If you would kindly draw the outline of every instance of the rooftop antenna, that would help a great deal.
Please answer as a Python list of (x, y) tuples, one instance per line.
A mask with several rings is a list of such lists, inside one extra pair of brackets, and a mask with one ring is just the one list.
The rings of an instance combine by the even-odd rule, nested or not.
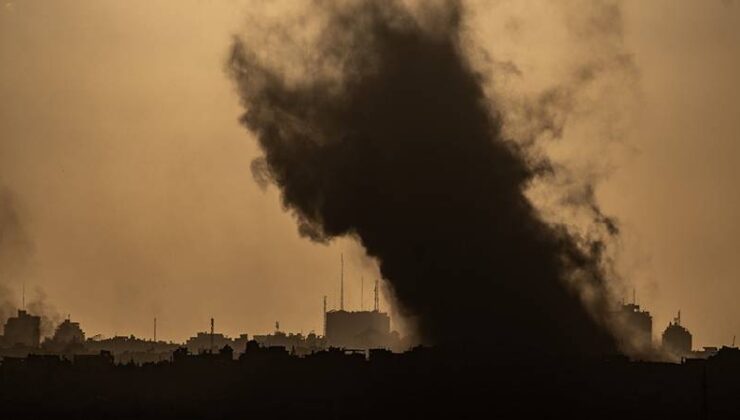
[(377, 312), (379, 311), (379, 307), (378, 290), (378, 280), (377, 278), (375, 282), (374, 293), (374, 311)]
[(361, 301), (360, 310), (363, 311), (364, 309), (364, 278), (365, 277), (361, 276)]
[(735, 347), (735, 343), (736, 337), (737, 336), (733, 335), (732, 346), (733, 347)]
[(633, 286), (633, 305), (636, 305), (636, 290)]
[(676, 317), (676, 322), (679, 326), (681, 323), (681, 312), (682, 311), (678, 310), (677, 319)]
[(210, 333), (210, 351), (213, 352), (214, 342), (214, 318), (211, 318), (210, 321), (211, 328)]
[(326, 336), (326, 328), (327, 308), (327, 297), (325, 294), (323, 297), (323, 312), (324, 332), (324, 336)]
[(158, 318), (154, 317), (153, 328), (153, 341), (156, 342), (157, 342), (157, 319)]
[(344, 253), (340, 254), (340, 310), (344, 312), (344, 291), (343, 270), (343, 254)]
[(25, 288), (26, 282), (24, 278), (22, 285), (22, 309), (25, 310)]

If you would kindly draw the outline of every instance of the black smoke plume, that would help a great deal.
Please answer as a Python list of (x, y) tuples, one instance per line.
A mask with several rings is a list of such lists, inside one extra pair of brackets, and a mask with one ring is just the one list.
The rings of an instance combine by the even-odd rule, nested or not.
[(346, 234), (357, 238), (370, 256), (376, 258), (402, 312), (414, 320), (424, 342), (443, 345), (486, 345), (502, 349), (581, 353), (612, 352), (613, 340), (581, 303), (586, 294), (592, 307), (606, 307), (606, 294), (600, 262), (604, 244), (571, 235), (565, 227), (546, 223), (524, 194), (533, 179), (553, 168), (540, 158), (534, 166), (524, 150), (502, 136), (500, 110), (484, 96), (484, 78), (472, 68), (464, 53), (463, 10), (456, 2), (447, 2), (415, 14), (396, 1), (363, 1), (350, 3), (316, 2), (314, 12), (323, 19), (306, 29), (306, 19), (269, 28), (265, 39), (247, 36), (234, 40), (228, 67), (246, 111), (240, 121), (256, 136), (265, 158), (252, 166), (262, 179), (268, 179), (280, 187), (284, 205), (295, 214), (301, 234), (321, 243)]

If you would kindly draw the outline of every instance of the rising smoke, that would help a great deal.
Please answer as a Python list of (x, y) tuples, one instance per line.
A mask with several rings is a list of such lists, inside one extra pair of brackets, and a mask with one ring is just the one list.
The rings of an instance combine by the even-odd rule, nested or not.
[(605, 238), (617, 233), (616, 225), (598, 209), (591, 189), (569, 195), (569, 205), (585, 208), (599, 234), (582, 235), (544, 217), (527, 196), (528, 189), (539, 180), (551, 178), (559, 169), (545, 157), (531, 153), (531, 143), (514, 141), (503, 104), (486, 93), (487, 78), (475, 70), (465, 51), (469, 51), (463, 6), (456, 2), (439, 2), (425, 8), (411, 8), (399, 1), (313, 2), (310, 14), (298, 13), (272, 25), (255, 19), (248, 34), (234, 40), (228, 67), (246, 111), (241, 121), (256, 137), (265, 155), (252, 166), (257, 179), (279, 185), (284, 206), (296, 216), (301, 235), (323, 243), (339, 236), (354, 236), (376, 260), (402, 314), (414, 321), (423, 342), (446, 345), (484, 344), (502, 349), (536, 349), (557, 352), (600, 353), (614, 350), (614, 339), (600, 325), (611, 311), (604, 267)]
[[(17, 198), (12, 192), (7, 189), (0, 187), (0, 325), (4, 325), (7, 318), (16, 315), (16, 311), (21, 305), (23, 299), (18, 292), (22, 289), (25, 277), (28, 273), (28, 263), (33, 250), (33, 245), (18, 209)], [(25, 298), (26, 308), (30, 313), (41, 316), (41, 336), (48, 336), (52, 334), (61, 317), (52, 305), (48, 301), (44, 292), (40, 287), (36, 286), (27, 291)]]
[(0, 188), (0, 323), (2, 323), (15, 312), (18, 303), (13, 290), (20, 283), (14, 282), (25, 264), (31, 248), (17, 210), (14, 197), (11, 192), (4, 188)]

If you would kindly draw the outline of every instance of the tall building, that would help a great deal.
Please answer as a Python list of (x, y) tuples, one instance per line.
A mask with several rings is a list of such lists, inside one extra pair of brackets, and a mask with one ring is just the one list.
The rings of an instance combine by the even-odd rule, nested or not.
[(662, 336), (662, 342), (663, 350), (676, 357), (684, 357), (690, 354), (692, 349), (692, 336), (688, 330), (683, 326), (681, 325), (680, 310), (677, 316), (667, 327)]
[(636, 350), (646, 350), (652, 348), (652, 342), (653, 320), (651, 314), (647, 311), (640, 309), (640, 306), (634, 303), (623, 304), (618, 315), (622, 324), (628, 333), (630, 343), (625, 343), (630, 347), (636, 348)]
[(390, 330), (390, 319), (387, 313), (379, 312), (379, 301), (378, 288), (379, 282), (376, 278), (374, 290), (374, 310), (346, 311), (344, 307), (344, 266), (343, 254), (340, 258), (341, 267), (340, 272), (340, 310), (327, 311), (325, 295), (323, 302), (325, 344), (330, 347), (336, 347), (348, 349), (363, 349), (388, 348), (395, 347), (394, 341), (395, 337)]
[(390, 318), (386, 313), (377, 311), (352, 311), (337, 310), (325, 312), (325, 333), (327, 345), (333, 347), (339, 347), (353, 349), (386, 348), (390, 346), (391, 335), (390, 328)]
[(9, 318), (6, 323), (4, 329), (4, 344), (9, 347), (19, 346), (37, 348), (40, 343), (40, 316), (29, 315), (25, 310), (18, 310), (18, 316)]
[(84, 343), (85, 339), (85, 335), (78, 322), (72, 322), (68, 319), (65, 319), (56, 329), (52, 340), (56, 343), (61, 344)]

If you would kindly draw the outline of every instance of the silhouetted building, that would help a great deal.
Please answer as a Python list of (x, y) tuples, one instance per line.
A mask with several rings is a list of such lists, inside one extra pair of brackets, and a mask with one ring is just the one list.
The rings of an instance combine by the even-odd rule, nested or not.
[(224, 347), (211, 351), (206, 351), (196, 354), (191, 354), (186, 347), (180, 347), (172, 353), (172, 361), (179, 366), (186, 365), (194, 366), (195, 365), (201, 365), (215, 362), (224, 363), (234, 363), (234, 351), (232, 347), (226, 344)]
[(245, 351), (247, 342), (249, 341), (249, 337), (246, 333), (244, 334), (240, 334), (239, 337), (232, 340), (233, 345), (232, 343), (230, 346), (236, 354), (242, 353)]
[(326, 347), (325, 342), (326, 340), (313, 333), (307, 335), (290, 333), (287, 334), (281, 331), (277, 331), (272, 334), (264, 335), (254, 335), (253, 338), (259, 345), (266, 348), (273, 347), (282, 347), (295, 355), (301, 356), (322, 350)]
[(352, 311), (337, 310), (325, 312), (326, 341), (328, 346), (356, 349), (386, 348), (391, 346), (390, 318), (386, 313), (375, 311)]
[(646, 350), (652, 347), (652, 326), (653, 320), (651, 314), (647, 311), (641, 310), (639, 305), (632, 303), (627, 304), (623, 304), (619, 313), (620, 319), (623, 325), (628, 330), (631, 341), (629, 347), (635, 347), (639, 350)]
[(692, 336), (688, 330), (683, 326), (681, 325), (680, 310), (678, 315), (667, 327), (662, 336), (662, 346), (664, 351), (676, 357), (684, 357), (690, 354), (692, 349)]
[(85, 344), (85, 335), (77, 322), (72, 322), (67, 319), (58, 325), (53, 336), (44, 340), (42, 346), (43, 350), (53, 353), (60, 354), (77, 354), (86, 353)]
[(73, 361), (75, 365), (87, 369), (96, 370), (111, 368), (114, 366), (114, 356), (108, 351), (103, 350), (96, 354), (82, 354), (74, 355)]
[(714, 356), (719, 353), (719, 349), (715, 346), (705, 346), (700, 350), (692, 351), (690, 355), (691, 358), (703, 359), (707, 359)]
[(173, 343), (140, 339), (133, 336), (120, 336), (104, 339), (89, 339), (84, 343), (85, 351), (91, 353), (98, 353), (102, 351), (108, 351), (113, 355), (116, 363), (126, 363), (130, 362), (139, 363), (153, 362), (169, 360), (172, 354), (179, 346)]
[(189, 352), (195, 354), (209, 352), (216, 352), (226, 346), (229, 346), (233, 348), (234, 344), (233, 340), (221, 333), (198, 332), (196, 336), (190, 338), (186, 341), (185, 346)]
[(246, 412), (260, 418), (483, 418), (654, 419), (740, 419), (740, 380), (740, 350), (724, 347), (707, 360), (685, 359), (683, 363), (630, 362), (627, 358), (590, 359), (500, 358), (496, 354), (479, 353), (479, 357), (449, 349), (417, 347), (401, 354), (383, 350), (350, 350), (333, 348), (303, 357), (292, 357), (283, 346), (263, 347), (251, 340), (237, 362), (228, 345), (214, 352), (190, 355), (185, 347), (174, 352), (172, 360), (142, 365), (115, 365), (111, 354), (77, 355), (70, 359), (52, 355), (32, 355), (25, 358), (7, 357), (0, 361), (0, 411), (3, 419), (82, 418), (224, 419), (244, 417)]
[(4, 344), (9, 347), (18, 346), (37, 348), (40, 342), (40, 316), (29, 315), (25, 310), (18, 310), (18, 316), (9, 318), (6, 323), (4, 329)]
[(287, 349), (283, 346), (262, 346), (256, 340), (251, 340), (246, 343), (245, 350), (239, 357), (239, 361), (243, 363), (263, 365), (284, 362), (290, 359), (290, 355)]
[(81, 343), (85, 342), (85, 335), (78, 322), (72, 322), (68, 319), (65, 319), (56, 329), (52, 339), (54, 342), (62, 344)]

